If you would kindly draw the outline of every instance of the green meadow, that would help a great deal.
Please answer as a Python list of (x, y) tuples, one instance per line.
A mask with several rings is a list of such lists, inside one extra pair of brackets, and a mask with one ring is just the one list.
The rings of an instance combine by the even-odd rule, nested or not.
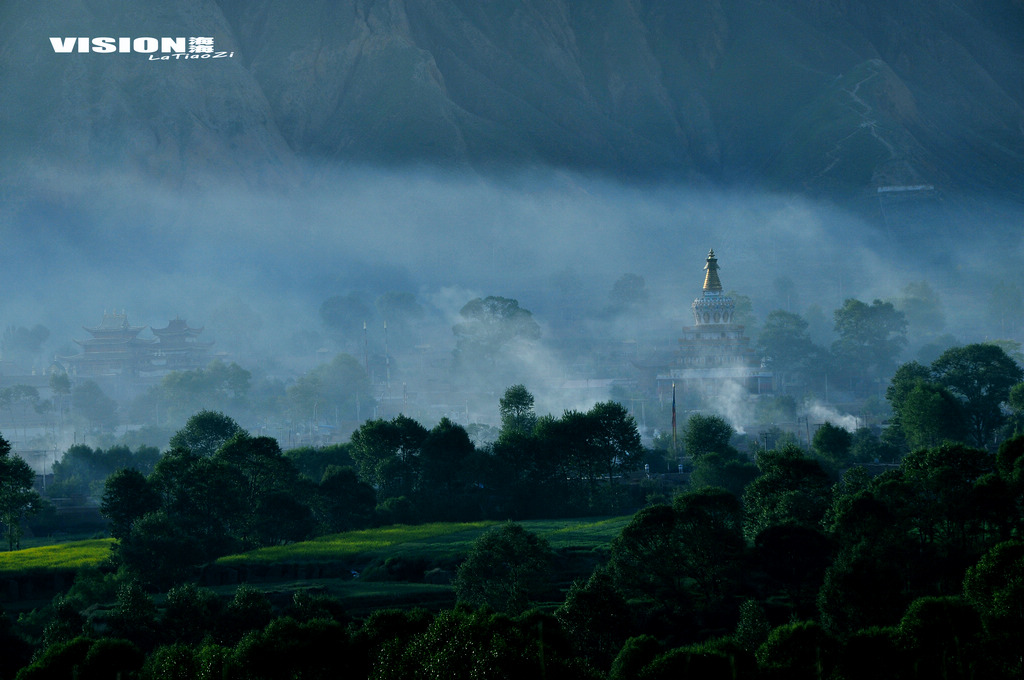
[(0, 575), (10, 575), (29, 572), (75, 570), (80, 568), (96, 566), (110, 556), (110, 549), (113, 539), (105, 538), (69, 542), (28, 548), (14, 551), (0, 552)]
[[(412, 559), (451, 565), (461, 560), (475, 540), (489, 528), (501, 524), (495, 521), (459, 523), (435, 523), (420, 525), (397, 525), (330, 535), (307, 541), (266, 548), (220, 558), (216, 564), (230, 567), (312, 563), (338, 563), (360, 565), (384, 562), (390, 558)], [(63, 571), (96, 566), (109, 557), (113, 538), (73, 541), (0, 553), (0, 576), (53, 571)], [(631, 517), (523, 521), (523, 526), (545, 538), (556, 551), (605, 551)]]
[[(349, 563), (383, 561), (390, 557), (401, 557), (432, 561), (459, 559), (467, 553), (472, 543), (489, 528), (501, 523), (494, 521), (461, 523), (435, 523), (420, 525), (400, 525), (335, 534), (308, 541), (264, 548), (219, 559), (216, 563), (223, 566), (264, 565), (280, 563), (342, 562)], [(585, 519), (539, 520), (520, 522), (525, 528), (547, 539), (554, 549), (599, 550), (606, 548), (628, 522), (631, 516), (611, 518)]]
[(435, 523), (420, 525), (399, 525), (334, 534), (307, 541), (279, 546), (272, 546), (217, 559), (218, 565), (237, 566), (245, 564), (264, 565), (277, 563), (338, 562), (386, 557), (398, 551), (412, 547), (424, 557), (436, 557), (468, 545), (488, 527), (496, 522), (471, 522), (467, 523)]

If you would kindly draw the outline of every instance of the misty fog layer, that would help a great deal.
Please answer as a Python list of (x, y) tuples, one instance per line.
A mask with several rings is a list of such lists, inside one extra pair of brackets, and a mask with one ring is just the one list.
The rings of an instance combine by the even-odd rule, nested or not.
[[(72, 356), (106, 312), (125, 313), (129, 324), (157, 328), (182, 318), (214, 344), (211, 356), (289, 385), (342, 352), (364, 366), (379, 403), (410, 391), (480, 392), (489, 398), (447, 397), (443, 406), (493, 423), (496, 395), (514, 381), (536, 390), (541, 411), (590, 407), (633, 362), (670, 362), (702, 281), (705, 252), (716, 249), (725, 290), (744, 300), (750, 341), (773, 309), (804, 316), (815, 344), (832, 343), (832, 313), (848, 298), (898, 300), (910, 289), (925, 291), (934, 319), (912, 322), (903, 361), (962, 342), (1019, 338), (1024, 108), (1017, 27), (1024, 26), (1019, 3), (906, 2), (896, 8), (869, 0), (820, 7), (797, 0), (776, 3), (611, 1), (598, 7), (517, 4), (511, 17), (499, 6), (417, 0), (381, 4), (190, 1), (173, 4), (74, 1), (57, 9), (17, 0), (0, 6), (0, 152), (0, 231), (4, 247), (0, 320), (5, 333), (36, 344), (1, 358), (39, 376), (53, 358)], [(505, 348), (518, 362), (497, 370), (453, 370), (466, 302), (491, 296), (516, 301), (537, 322), (540, 339)], [(205, 36), (227, 55), (209, 61), (57, 50), (51, 36)], [(584, 399), (539, 390), (553, 380), (605, 380)], [(735, 399), (714, 406), (738, 423)]]
[[(51, 343), (68, 343), (108, 310), (126, 310), (132, 323), (160, 325), (177, 315), (206, 330), (221, 350), (287, 356), (289, 339), (304, 332), (323, 333), (318, 307), (328, 296), (359, 292), (371, 302), (386, 291), (407, 291), (433, 310), (416, 344), (452, 348), (451, 328), (462, 305), (474, 297), (496, 295), (517, 299), (546, 328), (564, 318), (591, 324), (582, 333), (674, 345), (678, 328), (689, 323), (689, 304), (700, 291), (704, 253), (712, 246), (719, 255), (724, 287), (750, 297), (756, 317), (776, 308), (801, 313), (814, 304), (828, 317), (847, 298), (894, 298), (909, 282), (927, 280), (945, 306), (948, 330), (963, 341), (998, 337), (1001, 331), (986, 326), (978, 298), (1002, 280), (1017, 281), (1022, 245), (1018, 213), (1010, 208), (965, 216), (953, 234), (946, 223), (916, 225), (933, 233), (918, 246), (894, 228), (872, 226), (833, 206), (792, 195), (671, 185), (637, 186), (544, 169), (500, 179), (423, 169), (399, 171), (368, 168), (342, 170), (297, 188), (276, 193), (219, 183), (214, 175), (198, 189), (173, 190), (133, 175), (81, 173), (47, 166), (21, 178), (20, 199), (9, 201), (2, 215), (6, 255), (2, 286), (24, 293), (3, 298), (0, 309), (8, 325), (47, 325)], [(600, 316), (615, 281), (627, 271), (643, 276), (652, 295), (643, 318), (622, 329)], [(230, 315), (243, 312), (260, 318), (242, 347)], [(360, 342), (361, 325), (350, 331)]]

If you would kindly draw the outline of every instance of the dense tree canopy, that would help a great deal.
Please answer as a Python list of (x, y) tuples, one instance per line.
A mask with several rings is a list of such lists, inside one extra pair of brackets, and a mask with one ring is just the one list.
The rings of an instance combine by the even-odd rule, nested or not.
[(818, 462), (808, 457), (798, 448), (792, 445), (788, 445), (780, 450), (772, 450), (759, 453), (756, 462), (761, 474), (746, 487), (743, 499), (746, 517), (744, 532), (748, 540), (753, 540), (763, 530), (775, 525), (788, 524), (816, 528), (824, 515), (830, 500), (830, 479)]
[(869, 305), (857, 299), (847, 299), (842, 307), (834, 311), (834, 329), (838, 336), (832, 347), (833, 353), (851, 377), (874, 379), (888, 378), (896, 368), (896, 361), (907, 342), (906, 333), (907, 323), (904, 314), (896, 310), (892, 303), (875, 300)]
[(776, 309), (768, 315), (757, 339), (759, 349), (768, 360), (775, 380), (777, 394), (787, 393), (790, 384), (800, 381), (805, 381), (808, 373), (820, 371), (822, 358), (826, 355), (826, 351), (813, 343), (808, 332), (809, 323), (796, 313)]
[(992, 435), (1005, 419), (1001, 407), (1008, 399), (1011, 388), (1024, 380), (1024, 370), (998, 346), (989, 344), (974, 344), (947, 350), (931, 366), (933, 380), (948, 390), (961, 401), (969, 433), (974, 444), (981, 446), (992, 445)]
[(455, 358), (458, 365), (465, 367), (476, 365), (494, 366), (509, 345), (518, 342), (530, 342), (540, 338), (541, 331), (531, 312), (520, 307), (517, 300), (495, 296), (476, 298), (468, 302), (460, 311), (461, 321), (452, 327), (456, 338)]
[(41, 498), (33, 488), (35, 474), (24, 460), (12, 454), (10, 443), (0, 435), (0, 524), (3, 528), (9, 551), (19, 545), (22, 534), (22, 521), (25, 516), (38, 512), (41, 508)]
[(336, 422), (339, 417), (353, 420), (371, 410), (374, 402), (371, 396), (369, 378), (363, 365), (351, 355), (342, 353), (336, 356), (328, 363), (319, 365), (298, 378), (287, 390), (288, 400), (295, 417), (302, 421), (318, 423), (321, 419)]
[(928, 367), (912, 362), (902, 365), (896, 372), (886, 392), (894, 413), (891, 429), (913, 446), (931, 445), (946, 439), (967, 440), (978, 446), (992, 447), (993, 437), (1006, 420), (1003, 407), (1010, 404), (1012, 390), (1024, 380), (1024, 370), (996, 344), (973, 344), (948, 349)]
[(693, 414), (687, 421), (683, 437), (686, 454), (693, 459), (697, 460), (706, 455), (712, 453), (727, 455), (734, 451), (729, 442), (736, 430), (722, 416), (713, 415)]
[(103, 392), (99, 385), (95, 381), (85, 380), (75, 385), (70, 392), (72, 413), (83, 425), (89, 429), (100, 431), (111, 431), (118, 424), (117, 409), (117, 403)]
[(199, 456), (210, 457), (225, 443), (243, 430), (233, 419), (220, 412), (203, 410), (191, 416), (183, 427), (170, 438), (169, 446), (173, 449), (186, 449)]
[(497, 611), (516, 614), (525, 611), (531, 601), (537, 598), (546, 586), (546, 578), (551, 565), (552, 551), (546, 540), (525, 529), (519, 524), (510, 522), (488, 530), (474, 542), (465, 560), (459, 567), (455, 583), (459, 601), (479, 606), (486, 605)]
[(499, 410), (502, 426), (502, 434), (516, 433), (521, 434), (528, 434), (532, 432), (536, 424), (537, 418), (534, 408), (534, 397), (522, 383), (508, 387), (499, 401)]

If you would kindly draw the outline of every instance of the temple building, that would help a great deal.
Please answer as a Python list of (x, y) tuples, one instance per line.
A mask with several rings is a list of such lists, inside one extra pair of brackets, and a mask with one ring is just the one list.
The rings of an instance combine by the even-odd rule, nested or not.
[(694, 325), (683, 327), (675, 359), (667, 372), (657, 374), (658, 389), (670, 388), (673, 382), (679, 390), (705, 396), (720, 394), (728, 386), (737, 385), (747, 392), (754, 394), (771, 393), (772, 373), (762, 366), (761, 358), (750, 345), (750, 339), (744, 335), (744, 326), (735, 323), (735, 300), (724, 294), (718, 271), (719, 267), (715, 254), (712, 249), (706, 258), (705, 275), (702, 294), (691, 303)]
[(153, 354), (153, 369), (161, 371), (195, 370), (206, 366), (209, 360), (208, 355), (214, 342), (204, 342), (197, 340), (204, 328), (191, 328), (184, 319), (175, 318), (164, 328), (151, 328), (152, 332), (157, 339)]
[(83, 349), (80, 354), (61, 358), (71, 376), (89, 378), (111, 377), (134, 378), (152, 369), (152, 358), (157, 339), (137, 337), (147, 326), (130, 326), (126, 313), (104, 313), (101, 325), (82, 328), (92, 336), (85, 340), (73, 340)]
[(130, 395), (172, 371), (196, 370), (207, 365), (212, 342), (200, 342), (197, 337), (204, 329), (189, 327), (186, 321), (179, 318), (169, 321), (165, 328), (150, 328), (153, 337), (139, 336), (148, 327), (129, 325), (127, 313), (104, 313), (102, 321), (98, 326), (82, 328), (92, 336), (85, 340), (74, 340), (82, 349), (81, 353), (72, 356), (58, 357), (58, 363), (73, 378), (85, 378), (97, 380), (112, 388), (117, 396)]

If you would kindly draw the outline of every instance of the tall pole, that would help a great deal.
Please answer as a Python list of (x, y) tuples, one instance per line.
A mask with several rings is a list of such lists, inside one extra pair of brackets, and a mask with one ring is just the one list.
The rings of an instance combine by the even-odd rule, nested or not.
[(672, 437), (673, 454), (677, 457), (677, 438), (676, 415), (676, 386), (674, 382), (672, 384), (672, 402), (671, 415)]
[(386, 394), (390, 397), (390, 361), (388, 345), (387, 323), (385, 319), (383, 327), (384, 328), (385, 356), (386, 380), (385, 384), (386, 390)]

